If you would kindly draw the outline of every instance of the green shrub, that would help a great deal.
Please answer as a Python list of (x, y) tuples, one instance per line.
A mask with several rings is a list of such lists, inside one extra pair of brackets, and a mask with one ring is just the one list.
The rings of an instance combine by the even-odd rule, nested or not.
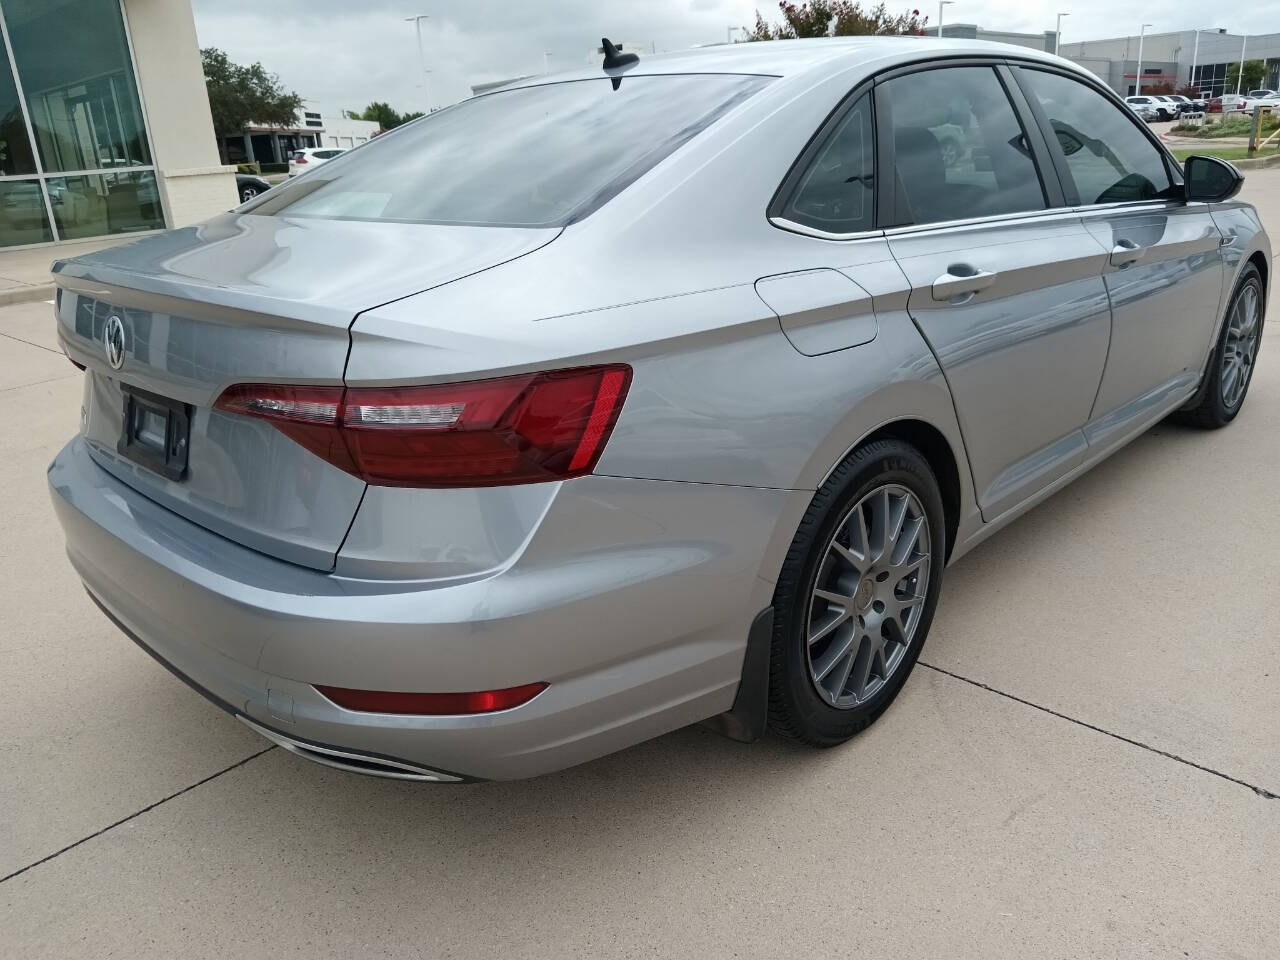
[[(1225, 137), (1248, 137), (1252, 126), (1252, 114), (1229, 114), (1216, 117), (1212, 115), (1203, 125), (1197, 126), (1181, 123), (1174, 126), (1170, 131), (1183, 136), (1211, 139)], [(1262, 116), (1260, 130), (1264, 135), (1276, 129), (1278, 124), (1275, 114)]]
[(287, 163), (259, 163), (261, 174), (275, 173), (287, 173), (289, 168)]
[(237, 166), (237, 172), (245, 174), (260, 175), (261, 171), (261, 164), (254, 162), (256, 163), (242, 163)]

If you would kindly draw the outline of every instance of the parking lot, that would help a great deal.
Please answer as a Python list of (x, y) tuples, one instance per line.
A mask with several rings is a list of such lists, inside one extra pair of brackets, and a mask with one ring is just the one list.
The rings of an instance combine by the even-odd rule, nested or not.
[[(688, 956), (1275, 957), (1280, 928), (1280, 611), (1275, 603), (1280, 555), (1280, 368), (1275, 342), (1263, 352), (1247, 406), (1231, 428), (1210, 434), (1162, 424), (949, 569), (931, 639), (902, 696), (873, 728), (843, 748), (814, 752), (771, 739), (748, 747), (693, 727), (557, 775), (526, 782), (435, 788), (353, 776), (305, 763), (261, 740), (172, 677), (118, 632), (87, 599), (67, 562), (45, 488), (45, 465), (76, 428), (82, 378), (57, 349), (48, 303), (0, 306), (0, 558), (0, 957), (511, 957)], [(1245, 193), (1280, 238), (1280, 171), (1250, 171)]]

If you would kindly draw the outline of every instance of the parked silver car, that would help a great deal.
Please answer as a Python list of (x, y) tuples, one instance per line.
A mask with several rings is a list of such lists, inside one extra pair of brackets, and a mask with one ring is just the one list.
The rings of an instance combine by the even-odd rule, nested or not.
[[(58, 331), (70, 359), (86, 369), (81, 429), (48, 470), (71, 561), (104, 612), (159, 661), (254, 729), (304, 757), (352, 770), (420, 780), (515, 778), (558, 769), (700, 720), (745, 741), (772, 727), (807, 744), (835, 745), (870, 724), (898, 694), (925, 642), (947, 564), (1169, 414), (1222, 427), (1242, 408), (1259, 345), (1272, 253), (1232, 165), (1200, 157), (1181, 168), (1118, 98), (1073, 64), (1019, 47), (932, 38), (851, 38), (724, 46), (521, 82), (412, 122), (218, 219), (56, 264)], [(940, 136), (959, 130), (965, 147), (944, 157)]]

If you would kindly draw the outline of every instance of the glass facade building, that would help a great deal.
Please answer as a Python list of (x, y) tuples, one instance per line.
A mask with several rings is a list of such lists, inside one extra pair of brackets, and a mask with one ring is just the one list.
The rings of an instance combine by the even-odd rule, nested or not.
[(0, 0), (0, 29), (5, 55), (0, 65), (0, 247), (164, 229), (165, 220), (155, 166), (120, 0)]

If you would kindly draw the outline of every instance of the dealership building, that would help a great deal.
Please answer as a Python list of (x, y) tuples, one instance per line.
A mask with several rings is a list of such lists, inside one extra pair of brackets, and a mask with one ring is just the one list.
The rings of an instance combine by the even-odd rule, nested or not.
[(185, 0), (0, 0), (0, 30), (5, 56), (0, 68), (0, 247), (49, 244), (152, 231), (197, 222), (236, 205), (234, 167), (220, 166), (190, 3)]
[[(1267, 66), (1262, 86), (1276, 89), (1280, 63), (1280, 34), (1241, 35), (1214, 28), (1145, 35), (1141, 40), (1141, 61), (1142, 87), (1168, 82), (1177, 87), (1189, 82), (1202, 92), (1214, 96), (1236, 91), (1237, 76), (1228, 72), (1229, 65), (1244, 60), (1263, 60)], [(1139, 37), (1135, 36), (1061, 44), (1059, 53), (1094, 73), (1118, 93), (1128, 96), (1137, 90)]]
[[(1253, 35), (1232, 34), (1221, 28), (1210, 28), (1084, 41), (1059, 43), (1057, 52), (1094, 73), (1117, 93), (1129, 96), (1136, 91), (1141, 38), (1141, 58), (1142, 86), (1167, 83), (1177, 87), (1190, 83), (1212, 97), (1236, 91), (1237, 76), (1229, 73), (1228, 67), (1243, 60), (1263, 60), (1267, 66), (1262, 87), (1280, 90), (1280, 33)], [(987, 40), (1012, 44), (1053, 53), (1059, 37), (1051, 29), (1036, 34), (989, 30), (973, 24), (956, 23), (943, 25), (943, 37)]]

